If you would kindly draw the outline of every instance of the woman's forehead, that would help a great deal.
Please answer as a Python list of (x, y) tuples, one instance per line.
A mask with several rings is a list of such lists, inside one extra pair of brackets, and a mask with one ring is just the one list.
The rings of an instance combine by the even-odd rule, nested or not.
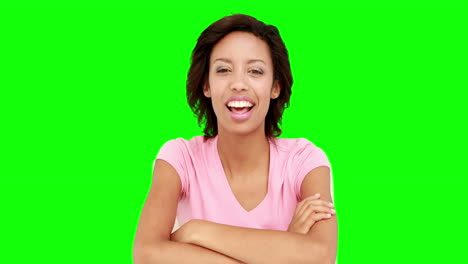
[(234, 64), (239, 63), (263, 63), (267, 65), (271, 63), (271, 59), (269, 47), (267, 43), (251, 33), (245, 32), (232, 32), (219, 41), (214, 47), (211, 55), (210, 62), (212, 64), (217, 61)]

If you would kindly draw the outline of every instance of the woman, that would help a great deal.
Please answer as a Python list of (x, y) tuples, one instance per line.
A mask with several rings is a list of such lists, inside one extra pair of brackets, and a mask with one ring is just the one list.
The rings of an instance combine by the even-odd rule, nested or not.
[[(209, 26), (201, 35), (193, 52), (187, 83), (188, 101), (200, 124), (205, 125), (204, 136), (197, 136), (190, 140), (180, 139), (170, 140), (161, 148), (154, 165), (154, 177), (151, 189), (142, 212), (134, 246), (134, 260), (136, 264), (145, 263), (334, 263), (336, 254), (337, 224), (330, 191), (330, 165), (323, 151), (306, 139), (279, 139), (282, 111), (288, 106), (291, 93), (292, 79), (287, 50), (275, 26), (267, 25), (249, 16), (238, 14), (223, 18)], [(171, 234), (176, 216), (181, 227)]]

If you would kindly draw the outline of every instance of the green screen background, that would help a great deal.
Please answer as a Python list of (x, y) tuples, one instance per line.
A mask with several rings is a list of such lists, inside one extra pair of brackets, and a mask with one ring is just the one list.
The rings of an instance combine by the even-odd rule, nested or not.
[(151, 183), (152, 164), (159, 149), (167, 140), (179, 137), (188, 139), (202, 133), (185, 100), (185, 82), (191, 52), (201, 31), (214, 21), (232, 13), (246, 13), (278, 28), (289, 51), (294, 80), (291, 107), (284, 113), (282, 137), (305, 137), (324, 150), (332, 164), (335, 199), (339, 225), (338, 263), (451, 262), (462, 259), (466, 235), (465, 218), (466, 161), (466, 4), (451, 2), (398, 2), (389, 1), (309, 3), (297, 1), (279, 2), (206, 2), (194, 4), (176, 3), (172, 6), (153, 3), (90, 2), (22, 3), (0, 7), (2, 37), (0, 93), (2, 133), (1, 142), (2, 257), (2, 263), (131, 263), (131, 249), (140, 213)]

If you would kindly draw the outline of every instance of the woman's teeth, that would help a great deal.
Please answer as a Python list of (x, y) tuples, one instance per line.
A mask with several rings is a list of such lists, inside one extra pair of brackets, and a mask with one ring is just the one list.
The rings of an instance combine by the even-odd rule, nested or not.
[(245, 107), (252, 107), (253, 105), (253, 104), (247, 101), (232, 101), (227, 104), (228, 107), (242, 108)]

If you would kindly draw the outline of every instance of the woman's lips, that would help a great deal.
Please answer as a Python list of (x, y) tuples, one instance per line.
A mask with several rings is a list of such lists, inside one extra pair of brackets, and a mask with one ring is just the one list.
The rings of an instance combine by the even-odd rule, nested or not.
[(235, 101), (245, 101), (251, 103), (253, 105), (255, 105), (254, 101), (247, 96), (235, 95), (237, 96), (231, 96), (225, 103), (227, 106), (230, 102)]
[(251, 107), (244, 107), (240, 108), (232, 107), (227, 107), (230, 113), (231, 117), (235, 120), (239, 121), (243, 121), (247, 119), (251, 116), (253, 111), (251, 110), (255, 107), (253, 106)]

